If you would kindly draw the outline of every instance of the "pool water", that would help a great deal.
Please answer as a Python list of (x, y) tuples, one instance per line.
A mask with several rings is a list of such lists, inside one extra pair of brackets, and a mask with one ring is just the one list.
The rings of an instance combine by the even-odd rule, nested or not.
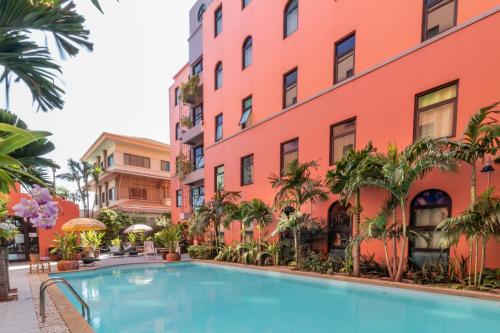
[[(90, 306), (93, 329), (98, 333), (119, 333), (210, 332), (216, 333), (235, 332), (296, 332), (389, 333), (393, 332), (410, 333), (421, 333), (500, 332), (500, 302), (484, 301), (461, 297), (440, 295), (346, 282), (294, 276), (285, 274), (198, 263), (179, 263), (109, 267), (93, 271), (56, 274), (67, 280)], [(63, 291), (79, 311), (80, 306), (61, 285)]]

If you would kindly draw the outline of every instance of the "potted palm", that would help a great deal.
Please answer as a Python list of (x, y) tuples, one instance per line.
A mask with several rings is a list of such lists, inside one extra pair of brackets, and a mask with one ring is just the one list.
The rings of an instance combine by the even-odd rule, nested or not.
[(62, 260), (57, 263), (57, 267), (58, 271), (62, 271), (77, 270), (79, 266), (78, 260), (75, 260), (77, 248), (77, 238), (76, 234), (72, 233), (69, 233), (61, 235), (57, 235), (53, 242), (54, 242), (54, 247), (51, 251), (52, 254), (58, 252), (61, 254)]
[(99, 258), (100, 253), (100, 249), (104, 235), (104, 233), (100, 233), (92, 230), (92, 231), (81, 232), (81, 244), (84, 249), (87, 256), (90, 257)]
[(181, 232), (180, 228), (176, 225), (169, 225), (164, 229), (159, 232), (155, 235), (159, 243), (160, 243), (168, 249), (168, 253), (165, 255), (165, 259), (169, 262), (179, 261), (181, 258), (180, 254), (176, 250), (178, 242), (181, 236)]

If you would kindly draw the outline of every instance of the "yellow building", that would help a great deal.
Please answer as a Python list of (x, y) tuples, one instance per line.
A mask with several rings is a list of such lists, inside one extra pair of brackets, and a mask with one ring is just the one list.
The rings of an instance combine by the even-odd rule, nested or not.
[(98, 192), (97, 210), (104, 207), (125, 212), (146, 215), (153, 217), (170, 211), (171, 204), (170, 195), (170, 145), (149, 139), (114, 134), (103, 132), (80, 159), (100, 167), (102, 171), (98, 182), (92, 181), (90, 185), (92, 190)]

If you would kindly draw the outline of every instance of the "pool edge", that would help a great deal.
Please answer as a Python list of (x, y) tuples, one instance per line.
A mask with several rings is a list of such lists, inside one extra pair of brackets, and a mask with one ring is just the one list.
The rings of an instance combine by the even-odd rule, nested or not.
[(319, 279), (339, 281), (350, 282), (360, 284), (393, 288), (437, 294), (464, 297), (483, 300), (500, 302), (500, 294), (480, 292), (476, 291), (455, 289), (432, 286), (405, 283), (401, 282), (386, 281), (377, 279), (336, 275), (330, 275), (318, 273), (301, 271), (295, 271), (283, 266), (278, 267), (270, 266), (261, 266), (247, 265), (235, 263), (219, 262), (208, 260), (193, 259), (189, 261), (196, 263), (196, 262), (218, 266), (222, 266), (247, 269), (261, 271), (280, 273), (302, 277), (318, 278)]

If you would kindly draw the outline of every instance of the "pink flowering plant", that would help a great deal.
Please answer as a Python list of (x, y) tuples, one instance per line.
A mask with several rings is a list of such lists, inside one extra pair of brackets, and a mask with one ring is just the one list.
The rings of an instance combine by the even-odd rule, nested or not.
[(56, 223), (59, 212), (59, 208), (53, 199), (52, 196), (47, 188), (43, 188), (37, 185), (34, 185), (30, 192), (32, 199), (23, 198), (20, 202), (13, 207), (16, 216), (20, 217), (31, 223), (34, 227), (42, 229), (51, 229)]

